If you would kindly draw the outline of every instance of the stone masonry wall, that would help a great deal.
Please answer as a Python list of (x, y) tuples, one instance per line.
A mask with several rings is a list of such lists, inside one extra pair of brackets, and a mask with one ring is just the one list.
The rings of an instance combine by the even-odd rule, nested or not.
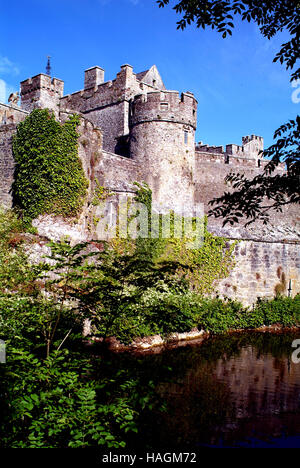
[(139, 163), (131, 159), (103, 151), (102, 156), (95, 170), (95, 177), (101, 185), (108, 188), (112, 191), (121, 192), (132, 192), (134, 189), (132, 185), (135, 181), (142, 181), (142, 170)]
[(197, 102), (192, 94), (184, 94), (180, 97), (178, 93), (174, 92), (157, 91), (146, 95), (139, 95), (134, 99), (130, 124), (130, 153), (132, 158), (140, 163), (143, 170), (143, 177), (153, 191), (153, 206), (160, 211), (166, 211), (172, 209), (179, 213), (183, 208), (188, 213), (194, 208), (194, 189), (193, 178), (195, 157), (194, 142), (194, 135), (196, 123), (196, 116)]
[(292, 292), (293, 296), (300, 292), (300, 242), (296, 243), (270, 242), (263, 242), (243, 240), (237, 243), (234, 254), (236, 261), (236, 265), (230, 275), (216, 287), (221, 295), (242, 301), (246, 306), (256, 302), (257, 298), (270, 297), (274, 297), (277, 293), (288, 294), (289, 281), (291, 280)]
[(11, 187), (13, 182), (14, 171), (15, 165), (13, 156), (12, 151), (12, 137), (16, 131), (16, 124), (8, 124), (0, 126), (0, 172), (1, 176), (0, 181), (0, 204), (7, 208), (11, 207), (12, 203)]
[[(229, 172), (244, 173), (249, 179), (261, 173), (262, 168), (257, 166), (253, 159), (232, 157), (229, 164), (225, 164), (223, 156), (221, 155), (201, 153), (196, 152), (195, 171), (194, 177), (195, 187), (195, 202), (203, 203), (205, 213), (213, 207), (209, 205), (209, 201), (222, 195), (225, 191), (229, 192), (232, 188), (224, 182), (224, 178)], [(293, 238), (300, 241), (300, 218), (299, 207), (296, 205), (288, 205), (280, 212), (270, 211), (270, 228), (268, 232), (261, 222), (257, 222), (249, 226), (247, 234), (245, 231), (242, 235), (238, 235), (233, 232), (229, 235), (235, 238), (245, 238), (262, 240), (268, 237), (268, 240), (287, 240), (287, 236), (289, 229), (296, 232)], [(211, 230), (220, 230), (223, 222), (222, 218), (208, 218), (208, 225)], [(276, 238), (269, 235), (274, 227), (278, 228), (278, 234)], [(234, 228), (241, 230), (246, 220), (242, 219), (239, 225)], [(282, 174), (285, 170), (281, 165), (277, 170), (277, 174)], [(267, 163), (264, 160), (263, 164)]]
[(44, 74), (40, 74), (21, 82), (21, 104), (22, 108), (30, 112), (37, 108), (47, 108), (54, 111), (57, 118), (58, 115), (60, 98), (63, 96), (64, 83), (61, 79), (53, 78)]
[[(151, 189), (153, 194), (153, 205), (156, 210), (163, 212), (174, 210), (179, 213), (185, 208), (187, 214), (191, 211), (194, 205), (193, 201), (194, 197), (193, 172), (194, 164), (193, 152), (189, 145), (184, 146), (184, 132), (186, 131), (184, 125), (175, 125), (170, 122), (160, 122), (159, 124), (143, 123), (132, 129), (131, 150), (134, 155), (139, 155), (137, 159), (142, 169), (142, 178), (147, 182)], [(193, 140), (193, 129), (189, 128), (188, 136)], [(157, 143), (157, 152), (152, 150), (156, 147)]]
[(112, 153), (116, 152), (116, 146), (119, 138), (129, 133), (129, 101), (137, 94), (153, 91), (155, 87), (145, 83), (140, 82), (130, 65), (123, 65), (115, 80), (99, 84), (92, 87), (63, 97), (60, 101), (60, 105), (61, 111), (73, 111), (81, 113), (92, 122), (96, 126), (100, 128), (104, 136), (103, 141), (103, 146), (104, 150)]
[(118, 144), (119, 138), (128, 133), (128, 122), (126, 127), (125, 119), (127, 114), (125, 109), (128, 104), (126, 101), (121, 101), (120, 103), (105, 107), (101, 109), (101, 112), (97, 111), (92, 111), (87, 114), (83, 114), (98, 127), (102, 129), (103, 137), (103, 149), (109, 152), (116, 153), (117, 149), (116, 148)]
[(9, 208), (12, 206), (12, 199), (11, 188), (13, 180), (15, 164), (12, 151), (12, 138), (16, 131), (17, 124), (24, 120), (29, 113), (16, 105), (8, 105), (0, 103), (0, 202), (4, 207)]
[(11, 124), (17, 124), (25, 119), (28, 114), (28, 112), (15, 105), (8, 105), (0, 103), (0, 125)]
[[(223, 179), (230, 172), (240, 172), (251, 178), (261, 172), (266, 162), (258, 157), (258, 150), (263, 147), (263, 139), (254, 135), (243, 138), (242, 145), (227, 145), (226, 149), (199, 144), (195, 150), (194, 137), (197, 121), (197, 101), (191, 93), (184, 93), (180, 96), (178, 92), (165, 90), (156, 67), (136, 75), (130, 65), (123, 65), (115, 80), (104, 82), (104, 71), (97, 66), (86, 71), (85, 86), (82, 91), (63, 97), (63, 81), (41, 74), (20, 83), (22, 108), (0, 104), (0, 202), (9, 208), (13, 200), (10, 192), (14, 171), (14, 161), (12, 153), (12, 137), (18, 124), (36, 107), (52, 109), (62, 122), (73, 112), (78, 112), (81, 116), (78, 151), (89, 183), (88, 195), (80, 219), (66, 220), (48, 214), (33, 222), (41, 235), (57, 239), (68, 233), (73, 241), (94, 239), (96, 231), (94, 227), (96, 208), (93, 202), (94, 194), (97, 183), (113, 192), (112, 201), (117, 202), (120, 195), (133, 196), (135, 189), (133, 182), (147, 181), (153, 192), (153, 206), (161, 210), (187, 210), (202, 202), (206, 213), (210, 208), (209, 201), (232, 189)], [(291, 205), (284, 208), (282, 213), (271, 212), (270, 222), (266, 227), (258, 222), (248, 228), (243, 228), (243, 222), (236, 226), (223, 228), (222, 219), (208, 218), (208, 229), (216, 235), (239, 240), (235, 249), (236, 265), (228, 278), (220, 283), (217, 287), (221, 295), (238, 299), (247, 305), (255, 302), (257, 297), (274, 296), (277, 291), (286, 294), (291, 279), (293, 295), (300, 291), (300, 218), (299, 207)], [(283, 173), (284, 167), (278, 167), (278, 173)]]
[[(292, 295), (300, 292), (300, 215), (298, 205), (288, 205), (283, 208), (282, 213), (270, 212), (270, 221), (266, 226), (259, 222), (244, 227), (246, 220), (242, 219), (239, 224), (222, 226), (224, 219), (208, 217), (208, 229), (216, 235), (239, 241), (234, 253), (236, 265), (231, 274), (216, 287), (221, 296), (237, 299), (246, 305), (256, 302), (257, 297), (272, 297), (276, 296), (276, 291), (286, 295), (290, 279), (292, 283)], [(220, 196), (226, 191), (230, 191), (231, 187), (225, 184), (224, 179), (229, 172), (240, 172), (251, 178), (260, 173), (262, 168), (258, 167), (255, 160), (241, 157), (230, 157), (229, 164), (225, 164), (223, 154), (212, 154), (196, 152), (195, 187), (195, 201), (204, 203), (205, 213), (212, 207), (207, 203), (212, 199)], [(285, 169), (279, 166), (278, 173), (282, 173)], [(267, 164), (263, 160), (261, 164)]]
[(225, 191), (229, 191), (230, 187), (224, 183), (224, 179), (229, 172), (240, 172), (244, 173), (251, 178), (261, 173), (261, 168), (257, 167), (254, 161), (250, 159), (238, 158), (231, 158), (229, 164), (225, 164), (224, 158), (222, 154), (219, 155), (208, 153), (209, 154), (196, 152), (195, 157), (195, 172), (194, 177), (196, 197), (196, 201), (204, 203), (206, 212), (210, 209), (209, 202), (211, 200), (222, 195)]

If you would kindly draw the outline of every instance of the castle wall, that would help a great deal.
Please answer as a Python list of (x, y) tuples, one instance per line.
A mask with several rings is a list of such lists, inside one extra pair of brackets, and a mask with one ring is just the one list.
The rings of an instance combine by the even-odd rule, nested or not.
[[(229, 192), (233, 189), (225, 183), (224, 179), (229, 172), (242, 173), (248, 178), (252, 178), (261, 173), (264, 166), (269, 162), (262, 159), (259, 168), (255, 159), (241, 157), (231, 156), (227, 165), (223, 154), (204, 153), (196, 152), (194, 182), (195, 180), (195, 203), (204, 203), (204, 209), (206, 213), (214, 207), (209, 205), (209, 201), (222, 195), (225, 191)], [(298, 207), (295, 205), (288, 205), (280, 212), (270, 211), (270, 223), (280, 229), (289, 226), (300, 231), (300, 216)], [(255, 238), (261, 238), (263, 230), (261, 222), (256, 222), (250, 229), (255, 232)], [(223, 219), (219, 218), (209, 218), (208, 222), (208, 226), (212, 228), (219, 227), (223, 224)], [(276, 173), (283, 174), (285, 170), (283, 164), (277, 168)], [(280, 240), (285, 238), (285, 232), (281, 237)], [(294, 238), (299, 239), (298, 234), (295, 234)], [(247, 221), (243, 219), (240, 224), (242, 224)], [(248, 230), (249, 238), (253, 238), (252, 234), (250, 235)]]
[(142, 170), (139, 163), (137, 161), (114, 154), (103, 151), (102, 156), (95, 169), (95, 177), (101, 185), (119, 193), (131, 193), (136, 190), (133, 186), (133, 182), (142, 180)]
[(82, 114), (91, 121), (96, 126), (102, 130), (103, 136), (103, 149), (108, 152), (117, 153), (118, 151), (118, 144), (120, 137), (121, 137), (129, 133), (128, 124), (128, 108), (129, 104), (125, 101), (120, 101), (122, 102), (105, 107), (100, 110), (91, 111), (87, 113)]
[(60, 101), (60, 105), (61, 111), (73, 111), (81, 113), (95, 125), (100, 128), (103, 134), (103, 146), (104, 150), (113, 153), (118, 151), (118, 142), (119, 138), (129, 133), (129, 103), (135, 95), (144, 92), (153, 91), (154, 87), (144, 83), (139, 82), (136, 76), (133, 72), (132, 67), (128, 65), (123, 65), (115, 80), (102, 83), (75, 93), (65, 96)]
[(58, 117), (60, 99), (63, 95), (64, 83), (61, 79), (53, 78), (44, 74), (40, 74), (21, 82), (21, 105), (24, 110), (31, 111), (37, 108), (47, 108), (55, 112), (56, 117)]
[(194, 135), (196, 123), (196, 114), (197, 102), (191, 94), (185, 94), (180, 98), (177, 92), (154, 92), (146, 96), (142, 95), (136, 97), (133, 103), (130, 124), (130, 153), (132, 158), (140, 163), (143, 170), (143, 177), (153, 191), (153, 202), (154, 208), (164, 211), (173, 209), (179, 213), (183, 208), (189, 212), (193, 209), (194, 193), (193, 177), (194, 167)]
[(0, 172), (1, 176), (0, 181), (0, 202), (4, 207), (9, 208), (12, 206), (12, 199), (11, 188), (13, 181), (14, 172), (15, 164), (12, 152), (12, 138), (16, 131), (16, 126), (17, 125), (13, 124), (0, 125)]
[(260, 151), (263, 151), (264, 147), (263, 142), (263, 138), (259, 136), (255, 135), (249, 135), (242, 138), (243, 148), (244, 153), (249, 155), (249, 156), (257, 159), (258, 155)]
[(100, 84), (104, 83), (104, 71), (101, 67), (95, 66), (85, 70), (84, 87), (84, 89), (87, 89), (92, 88), (99, 85)]
[(0, 125), (11, 124), (17, 124), (24, 120), (28, 114), (28, 112), (15, 105), (8, 105), (0, 103)]
[[(190, 211), (193, 206), (194, 193), (193, 178), (193, 173), (194, 157), (191, 149), (183, 148), (184, 131), (184, 126), (180, 125), (179, 129), (174, 124), (166, 122), (162, 122), (157, 125), (150, 123), (143, 123), (133, 129), (131, 136), (131, 153), (139, 155), (137, 159), (141, 166), (142, 170), (142, 177), (148, 184), (152, 190), (153, 196), (153, 205), (155, 209), (162, 210), (162, 212), (172, 209), (180, 213), (183, 208)], [(153, 149), (158, 142), (158, 146), (156, 154)], [(192, 131), (189, 138), (193, 138)]]
[[(93, 203), (94, 191), (98, 183), (113, 193), (112, 200), (115, 204), (121, 195), (133, 196), (135, 191), (134, 181), (148, 183), (153, 193), (153, 206), (160, 211), (174, 210), (180, 212), (191, 213), (196, 204), (203, 203), (206, 213), (211, 208), (209, 201), (233, 189), (223, 181), (228, 172), (244, 173), (248, 179), (260, 174), (267, 161), (260, 159), (259, 151), (263, 149), (263, 138), (254, 135), (243, 137), (242, 145), (210, 146), (200, 143), (195, 147), (194, 138), (197, 121), (197, 101), (191, 93), (184, 93), (180, 96), (178, 92), (165, 90), (162, 80), (155, 66), (136, 75), (130, 65), (124, 65), (113, 81), (104, 82), (104, 70), (97, 66), (85, 71), (84, 90), (63, 97), (63, 82), (42, 73), (21, 83), (21, 107), (0, 104), (0, 202), (9, 207), (13, 201), (10, 192), (14, 171), (14, 161), (12, 153), (12, 137), (18, 124), (35, 108), (50, 108), (63, 123), (73, 111), (80, 114), (78, 153), (89, 182), (88, 196), (80, 218), (74, 223), (58, 218), (51, 222), (51, 214), (34, 221), (41, 235), (57, 238), (67, 232), (77, 240), (89, 240), (95, 238), (97, 231), (93, 228), (97, 210)], [(270, 222), (266, 227), (259, 221), (245, 229), (242, 221), (239, 225), (222, 227), (223, 219), (209, 218), (208, 229), (216, 235), (240, 241), (235, 249), (236, 265), (230, 276), (218, 286), (221, 295), (239, 299), (248, 304), (255, 302), (257, 297), (272, 296), (280, 289), (286, 291), (291, 278), (293, 294), (300, 292), (299, 269), (300, 216), (298, 206), (287, 205), (281, 213), (270, 212)], [(282, 174), (285, 167), (279, 166), (276, 173)]]
[(0, 103), (0, 175), (1, 173), (0, 182), (0, 202), (4, 207), (9, 208), (12, 206), (12, 200), (11, 187), (13, 182), (15, 165), (12, 149), (12, 137), (16, 132), (17, 124), (24, 120), (28, 114), (28, 112), (22, 109), (17, 106), (13, 106)]
[[(239, 240), (234, 253), (236, 265), (231, 274), (216, 287), (221, 296), (239, 300), (247, 306), (257, 301), (257, 297), (274, 297), (279, 290), (286, 296), (290, 278), (292, 282), (292, 290), (293, 296), (300, 291), (300, 214), (298, 205), (288, 205), (282, 209), (282, 213), (277, 213), (273, 210), (269, 212), (270, 218), (269, 223), (265, 226), (260, 220), (246, 227), (244, 226), (246, 219), (242, 219), (239, 224), (222, 226), (223, 218), (208, 217), (208, 230), (219, 236)], [(229, 164), (225, 163), (224, 154), (202, 153), (196, 152), (195, 187), (195, 201), (204, 203), (206, 214), (212, 207), (207, 203), (212, 199), (220, 196), (226, 191), (230, 191), (231, 187), (225, 184), (224, 179), (229, 172), (244, 173), (246, 177), (252, 178), (261, 173), (262, 167), (258, 167), (255, 159), (233, 156), (229, 160)], [(281, 166), (277, 169), (277, 173), (283, 173), (285, 167)], [(261, 166), (268, 162), (262, 161)]]
[(195, 186), (195, 201), (204, 203), (206, 212), (211, 208), (208, 203), (214, 198), (221, 196), (225, 191), (229, 191), (230, 187), (225, 184), (224, 178), (231, 172), (240, 172), (245, 173), (246, 176), (251, 178), (261, 173), (263, 167), (267, 162), (263, 161), (261, 167), (257, 166), (256, 162), (252, 159), (241, 157), (230, 157), (227, 165), (227, 163), (223, 153), (216, 153), (200, 152), (196, 151), (195, 156), (195, 172), (194, 176)]
[(232, 161), (232, 156), (235, 163), (241, 160), (247, 160), (258, 166), (259, 164), (263, 164), (264, 162), (260, 153), (264, 150), (264, 141), (262, 137), (254, 135), (249, 135), (242, 137), (242, 145), (232, 144), (227, 144), (224, 152), (224, 146), (212, 146), (199, 142), (195, 147), (196, 152), (200, 154), (223, 155), (225, 161)]
[(228, 297), (242, 301), (246, 305), (250, 305), (256, 301), (259, 296), (261, 298), (266, 297), (273, 298), (279, 291), (284, 295), (288, 295), (289, 282), (291, 279), (292, 295), (293, 296), (300, 292), (300, 241), (296, 242), (271, 242), (243, 240), (238, 243), (234, 252), (236, 264), (231, 274), (218, 285), (217, 289), (221, 296)]

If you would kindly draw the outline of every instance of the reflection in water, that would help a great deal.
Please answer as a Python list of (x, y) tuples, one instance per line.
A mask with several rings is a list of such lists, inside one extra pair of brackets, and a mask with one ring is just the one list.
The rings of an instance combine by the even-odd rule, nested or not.
[[(142, 359), (144, 367), (156, 374), (156, 386), (158, 393), (166, 404), (167, 410), (162, 413), (158, 411), (144, 416), (142, 436), (152, 448), (194, 448), (204, 446), (259, 446), (281, 446), (284, 440), (287, 446), (289, 442), (294, 446), (299, 445), (300, 425), (300, 364), (294, 364), (290, 358), (293, 350), (290, 343), (298, 337), (290, 333), (276, 335), (251, 332), (239, 335), (223, 336), (209, 340), (198, 346), (190, 345), (184, 348), (166, 350), (159, 355), (146, 356)], [(160, 375), (160, 369), (171, 369), (166, 382), (166, 375)]]

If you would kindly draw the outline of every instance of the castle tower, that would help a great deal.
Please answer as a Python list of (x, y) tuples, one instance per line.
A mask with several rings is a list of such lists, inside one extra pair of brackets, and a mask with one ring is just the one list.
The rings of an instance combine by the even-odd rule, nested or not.
[(104, 83), (104, 75), (105, 71), (101, 67), (95, 66), (85, 70), (84, 86), (84, 90), (97, 87), (99, 85)]
[(255, 135), (247, 135), (249, 136), (242, 137), (243, 149), (244, 153), (247, 157), (257, 160), (263, 157), (259, 152), (264, 150), (264, 142), (263, 137), (262, 137)]
[(132, 100), (130, 116), (130, 156), (141, 164), (144, 179), (149, 185), (153, 192), (153, 206), (161, 211), (173, 209), (178, 212), (184, 209), (191, 212), (194, 202), (194, 187), (193, 180), (195, 157), (195, 145), (194, 141), (197, 117), (197, 102), (192, 93), (183, 93), (180, 98), (178, 92), (161, 90), (137, 96)]
[(63, 95), (64, 83), (61, 79), (53, 78), (45, 74), (40, 74), (21, 82), (21, 108), (30, 112), (37, 108), (47, 108), (54, 111), (57, 118), (59, 111), (59, 103), (60, 99)]

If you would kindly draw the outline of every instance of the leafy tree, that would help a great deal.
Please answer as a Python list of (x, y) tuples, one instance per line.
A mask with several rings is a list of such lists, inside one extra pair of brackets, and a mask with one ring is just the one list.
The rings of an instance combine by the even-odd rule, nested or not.
[[(226, 192), (222, 196), (211, 201), (211, 205), (217, 205), (209, 211), (209, 216), (224, 217), (224, 223), (228, 222), (232, 224), (239, 221), (245, 215), (249, 223), (261, 218), (265, 224), (268, 220), (270, 210), (282, 211), (282, 207), (288, 204), (300, 204), (300, 117), (298, 116), (276, 130), (274, 134), (275, 143), (263, 152), (263, 156), (271, 160), (264, 168), (260, 175), (250, 179), (241, 174), (230, 173), (226, 178), (232, 185), (234, 192)], [(193, 23), (199, 28), (211, 27), (221, 33), (223, 38), (232, 34), (234, 27), (234, 18), (239, 17), (243, 20), (256, 22), (263, 36), (269, 39), (285, 29), (290, 35), (290, 39), (282, 45), (274, 60), (284, 64), (287, 70), (293, 70), (291, 81), (298, 80), (300, 76), (300, 68), (294, 68), (299, 58), (300, 44), (300, 9), (298, 0), (216, 0), (212, 1), (202, 0), (183, 0), (175, 2), (174, 10), (183, 17), (177, 22), (178, 29), (184, 29)], [(287, 170), (283, 175), (277, 173), (276, 169), (280, 163), (285, 163)], [(164, 7), (172, 2), (169, 0), (158, 0), (159, 7)]]
[[(230, 173), (226, 176), (225, 181), (230, 183), (234, 192), (226, 192), (220, 197), (210, 201), (210, 205), (218, 205), (209, 211), (208, 215), (212, 216), (225, 218), (223, 224), (229, 223), (233, 224), (241, 219), (245, 215), (248, 220), (247, 225), (258, 219), (262, 220), (264, 224), (268, 223), (270, 210), (281, 211), (283, 207), (287, 205), (300, 203), (300, 116), (297, 116), (295, 120), (291, 120), (286, 124), (277, 129), (274, 135), (277, 140), (275, 143), (263, 152), (265, 157), (271, 158), (262, 172), (251, 179), (240, 173)], [(283, 173), (277, 173), (276, 169), (281, 162), (286, 164), (287, 170)]]
[[(78, 448), (103, 446), (117, 448), (124, 447), (130, 433), (136, 433), (139, 411), (151, 403), (154, 392), (151, 384), (145, 383), (141, 392), (139, 378), (135, 375), (120, 371), (98, 357), (95, 364), (92, 357), (82, 345), (82, 327), (84, 318), (73, 299), (84, 284), (83, 278), (86, 273), (84, 265), (92, 254), (84, 251), (85, 244), (72, 247), (66, 242), (52, 244), (51, 262), (36, 266), (31, 265), (22, 246), (16, 245), (21, 222), (10, 211), (0, 216), (0, 258), (0, 275), (3, 280), (3, 262), (7, 279), (4, 286), (0, 291), (0, 339), (6, 342), (6, 365), (0, 365), (0, 430), (1, 448)], [(34, 284), (35, 294), (28, 291), (29, 280)], [(16, 275), (23, 260), (24, 268)], [(28, 276), (21, 284), (22, 273)]]

